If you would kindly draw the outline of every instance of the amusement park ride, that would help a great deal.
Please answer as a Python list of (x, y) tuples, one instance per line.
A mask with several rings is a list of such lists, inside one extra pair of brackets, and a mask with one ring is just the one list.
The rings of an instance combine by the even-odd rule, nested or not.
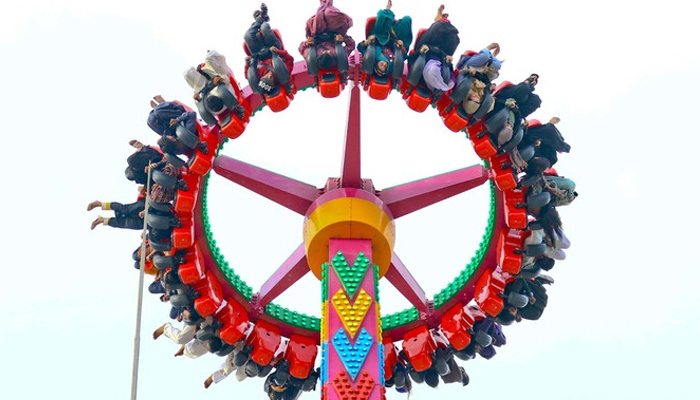
[[(445, 382), (468, 383), (468, 377), (454, 358), (465, 360), (497, 341), (490, 328), (476, 328), (500, 324), (498, 317), (509, 304), (518, 304), (517, 293), (507, 294), (506, 286), (516, 279), (535, 280), (541, 270), (527, 263), (545, 252), (546, 244), (527, 240), (538, 225), (528, 209), (544, 205), (551, 200), (547, 191), (532, 195), (522, 173), (515, 170), (509, 151), (518, 145), (518, 136), (498, 147), (492, 136), (498, 122), (488, 118), (485, 106), (468, 115), (461, 106), (463, 87), (436, 96), (407, 68), (396, 70), (382, 81), (372, 74), (365, 58), (355, 51), (347, 58), (340, 57), (335, 70), (323, 70), (306, 61), (296, 62), (285, 83), (263, 95), (248, 86), (242, 89), (230, 73), (230, 86), (221, 83), (205, 95), (221, 98), (225, 110), (212, 113), (205, 98), (196, 101), (198, 114), (197, 135), (178, 128), (176, 137), (191, 149), (185, 159), (166, 153), (166, 160), (177, 168), (188, 189), (179, 188), (172, 203), (147, 202), (149, 208), (175, 214), (180, 226), (169, 226), (156, 214), (146, 214), (148, 227), (172, 229), (169, 240), (149, 240), (148, 245), (158, 253), (141, 268), (146, 273), (166, 270), (178, 276), (178, 285), (192, 290), (170, 295), (172, 305), (192, 307), (201, 318), (213, 317), (213, 323), (199, 330), (195, 340), (218, 342), (209, 351), (222, 357), (230, 356), (232, 364), (266, 380), (272, 390), (271, 398), (293, 399), (319, 385), (322, 400), (384, 400), (387, 386), (407, 391), (412, 383), (429, 383), (438, 376)], [(222, 146), (243, 134), (256, 111), (267, 105), (272, 112), (284, 112), (299, 90), (314, 88), (323, 98), (339, 97), (347, 88), (350, 96), (340, 177), (329, 177), (322, 189), (220, 154)], [(473, 166), (381, 190), (375, 189), (372, 180), (360, 174), (360, 103), (362, 91), (376, 100), (399, 95), (413, 111), (422, 112), (433, 106), (451, 132), (464, 132), (484, 165)], [(227, 263), (212, 232), (207, 205), (208, 180), (212, 172), (304, 216), (302, 243), (259, 289), (250, 288)], [(488, 185), (491, 195), (488, 223), (483, 239), (472, 261), (442, 290), (430, 299), (394, 252), (396, 219), (482, 185)], [(323, 300), (319, 318), (284, 308), (272, 302), (309, 272), (318, 279)], [(381, 316), (378, 285), (384, 277), (413, 305), (404, 311)], [(510, 82), (504, 82), (482, 102), (486, 103)], [(162, 183), (168, 178), (154, 176), (154, 181)]]

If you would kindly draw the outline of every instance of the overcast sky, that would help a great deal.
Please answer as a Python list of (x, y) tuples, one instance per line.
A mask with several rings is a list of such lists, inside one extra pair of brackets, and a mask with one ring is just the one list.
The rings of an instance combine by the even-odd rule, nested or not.
[[(459, 53), (498, 41), (504, 61), (499, 80), (520, 81), (533, 71), (541, 75), (537, 90), (544, 102), (533, 117), (545, 121), (559, 115), (561, 131), (573, 150), (561, 156), (556, 170), (577, 182), (579, 200), (559, 210), (572, 246), (550, 274), (557, 282), (549, 289), (550, 301), (541, 320), (506, 326), (507, 343), (492, 360), (461, 362), (471, 377), (470, 386), (440, 385), (437, 390), (416, 384), (411, 399), (447, 398), (592, 399), (648, 399), (690, 397), (696, 392), (694, 366), (700, 355), (696, 302), (700, 264), (692, 249), (696, 248), (696, 150), (700, 143), (695, 104), (700, 66), (696, 12), (686, 1), (593, 1), (573, 3), (541, 0), (507, 1), (491, 4), (444, 2), (453, 23), (460, 31)], [(65, 0), (16, 2), (0, 13), (0, 109), (4, 118), (5, 189), (0, 205), (5, 210), (1, 301), (5, 314), (0, 336), (4, 349), (0, 362), (0, 399), (126, 399), (130, 393), (138, 276), (129, 256), (139, 244), (139, 232), (100, 226), (90, 232), (90, 222), (105, 211), (84, 211), (92, 200), (132, 202), (136, 186), (122, 177), (131, 138), (154, 144), (158, 136), (145, 125), (151, 97), (158, 94), (194, 105), (182, 72), (201, 61), (209, 48), (224, 54), (244, 87), (242, 37), (259, 2), (225, 2), (139, 1), (102, 2)], [(307, 89), (282, 114), (263, 109), (240, 138), (227, 144), (224, 153), (319, 187), (331, 176), (338, 176), (349, 90), (329, 101)], [(479, 163), (467, 139), (444, 128), (435, 109), (419, 114), (407, 108), (396, 91), (383, 103), (362, 95), (362, 174), (380, 189)], [(256, 289), (301, 242), (303, 218), (216, 177), (212, 178), (212, 227), (231, 265)], [(478, 189), (397, 221), (397, 253), (431, 296), (447, 284), (470, 259), (484, 228), (488, 198)], [(195, 360), (172, 357), (178, 346), (163, 338), (153, 342), (151, 332), (168, 319), (168, 307), (145, 293), (139, 388), (139, 398), (263, 399), (262, 378), (237, 382), (233, 376), (205, 391), (201, 383), (224, 360), (209, 354)], [(314, 12), (319, 2), (269, 0), (270, 17), (297, 62), (306, 19)], [(309, 277), (278, 300), (282, 305), (320, 316), (318, 282)], [(411, 15), (414, 33), (430, 24), (439, 2), (394, 1), (396, 16)], [(336, 0), (334, 4), (355, 18), (350, 34), (359, 42), (364, 36), (364, 21), (386, 3)], [(382, 281), (382, 312), (390, 313), (408, 306)], [(405, 398), (390, 388), (388, 399)], [(302, 395), (311, 400), (319, 391)]]

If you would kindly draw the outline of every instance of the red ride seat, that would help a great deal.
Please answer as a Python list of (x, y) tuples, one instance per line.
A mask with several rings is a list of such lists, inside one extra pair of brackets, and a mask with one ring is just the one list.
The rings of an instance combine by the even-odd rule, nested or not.
[(194, 155), (188, 164), (188, 169), (194, 174), (201, 176), (206, 175), (212, 167), (218, 146), (218, 138), (215, 130), (211, 128), (201, 130), (203, 134), (203, 139), (207, 144), (207, 154), (203, 154), (200, 150), (194, 149)]
[(231, 298), (226, 298), (226, 305), (219, 310), (215, 316), (216, 320), (223, 324), (219, 331), (219, 335), (222, 340), (229, 344), (234, 345), (240, 340), (244, 338), (245, 334), (249, 327), (249, 317), (244, 307)]
[(411, 90), (410, 94), (406, 94), (410, 87), (410, 83), (404, 80), (401, 87), (401, 91), (408, 107), (417, 112), (424, 112), (432, 102), (432, 94), (427, 87), (420, 85), (415, 87)]
[(528, 231), (524, 231), (513, 229), (503, 229), (500, 234), (497, 245), (497, 262), (501, 269), (501, 270), (510, 274), (517, 275), (520, 271), (523, 258), (522, 254), (524, 245), (524, 239), (531, 233)]
[[(376, 100), (385, 100), (389, 95), (393, 87), (393, 84), (391, 76), (391, 71), (387, 70), (387, 72), (384, 76), (379, 77), (374, 74), (368, 74), (364, 72), (361, 75), (361, 81), (363, 84), (363, 88), (368, 94), (372, 98)], [(366, 37), (370, 36), (375, 25), (376, 21), (376, 15), (367, 19), (365, 27)]]
[(451, 346), (458, 350), (462, 350), (470, 344), (471, 340), (470, 330), (472, 329), (474, 322), (474, 316), (467, 312), (462, 304), (458, 303), (453, 306), (442, 316), (441, 320), (440, 329), (449, 342)]
[(387, 380), (393, 376), (393, 372), (395, 367), (398, 362), (398, 353), (395, 347), (392, 338), (388, 336), (383, 338), (382, 342), (383, 344), (384, 373), (384, 379)]
[(259, 320), (255, 322), (255, 326), (245, 342), (252, 348), (251, 355), (251, 359), (258, 364), (262, 366), (268, 365), (272, 360), (281, 343), (281, 338), (279, 329), (275, 326), (263, 320)]
[(200, 294), (199, 298), (195, 299), (194, 304), (195, 309), (202, 317), (206, 317), (215, 313), (221, 305), (223, 301), (223, 293), (219, 282), (209, 273), (205, 273), (205, 278), (191, 285)]
[(497, 149), (482, 121), (479, 121), (474, 124), (468, 126), (467, 131), (476, 153), (481, 159), (487, 159), (497, 154)]
[(266, 103), (272, 112), (279, 112), (285, 110), (290, 104), (294, 96), (294, 93), (288, 93), (286, 89), (282, 86), (278, 86), (268, 94), (262, 95)]
[(196, 203), (196, 199), (198, 194), (199, 184), (199, 176), (194, 174), (187, 170), (183, 170), (181, 173), (181, 177), (185, 182), (188, 188), (187, 192), (181, 189), (178, 189), (173, 203), (173, 208), (177, 216), (189, 216), (193, 213)]
[(345, 85), (342, 82), (340, 75), (338, 71), (328, 70), (319, 70), (317, 90), (324, 98), (333, 98), (339, 96)]
[(180, 217), (181, 227), (175, 228), (173, 229), (171, 237), (172, 239), (172, 246), (176, 249), (185, 249), (191, 247), (194, 243), (194, 223), (193, 216), (191, 215), (187, 218)]
[(505, 288), (507, 276), (498, 271), (494, 271), (491, 273), (485, 273), (480, 277), (475, 286), (475, 300), (478, 306), (487, 314), (493, 317), (497, 316), (503, 309), (504, 305), (504, 301), (502, 297)]
[(245, 110), (244, 118), (242, 119), (232, 110), (227, 110), (223, 113), (217, 116), (216, 117), (221, 128), (221, 132), (229, 138), (234, 139), (240, 136), (244, 131), (250, 119), (251, 112), (250, 107), (244, 99), (238, 83), (231, 74), (229, 78), (235, 92), (235, 95), (238, 100), (239, 105), (243, 106)]
[(373, 74), (367, 78), (367, 74), (363, 73), (362, 80), (364, 82), (369, 82), (363, 86), (364, 90), (367, 92), (370, 97), (376, 100), (384, 100), (388, 97), (391, 92), (392, 88), (392, 81), (387, 73), (381, 77), (376, 76)]
[(528, 220), (527, 209), (525, 205), (525, 194), (520, 188), (504, 191), (505, 220), (508, 227), (521, 230), (527, 227)]
[(202, 253), (197, 243), (194, 243), (192, 247), (187, 252), (184, 258), (185, 262), (178, 267), (178, 274), (182, 283), (187, 284), (195, 283), (204, 278), (205, 272), (205, 265)]
[(406, 332), (402, 345), (403, 350), (410, 363), (415, 371), (420, 372), (426, 370), (432, 366), (434, 353), (437, 348), (437, 344), (429, 331), (427, 326), (424, 325)]
[[(267, 104), (271, 111), (276, 112), (282, 111), (288, 107), (296, 92), (296, 88), (290, 82), (291, 90), (286, 89), (281, 85), (274, 89), (273, 88), (273, 93), (262, 95), (266, 104)], [(272, 29), (273, 33), (277, 36), (281, 43), (283, 43), (282, 37), (280, 33), (277, 29)], [(244, 41), (243, 48), (247, 56), (251, 56), (250, 51)], [(292, 71), (289, 72), (291, 76)]]
[[(433, 93), (424, 83), (422, 78), (414, 82), (418, 83), (414, 87), (408, 79), (403, 80), (400, 90), (409, 108), (417, 112), (424, 112), (433, 100)], [(415, 41), (417, 43), (422, 35), (427, 29), (423, 28), (418, 31)], [(415, 48), (410, 51), (409, 55), (417, 51)], [(409, 65), (409, 74), (411, 73)]]
[(517, 185), (517, 177), (512, 167), (512, 161), (508, 152), (503, 154), (497, 155), (489, 159), (489, 164), (495, 176), (495, 183), (501, 191), (506, 191), (515, 188)]
[(299, 335), (291, 335), (285, 353), (284, 357), (289, 363), (289, 371), (290, 375), (299, 379), (306, 379), (313, 369), (318, 350), (314, 339)]
[[(469, 117), (461, 106), (454, 106), (449, 110), (445, 114), (441, 115), (443, 122), (447, 128), (454, 132), (458, 132), (464, 130), (467, 126), (469, 122)], [(449, 102), (449, 97), (445, 96), (445, 97)], [(475, 146), (476, 149), (476, 143)]]

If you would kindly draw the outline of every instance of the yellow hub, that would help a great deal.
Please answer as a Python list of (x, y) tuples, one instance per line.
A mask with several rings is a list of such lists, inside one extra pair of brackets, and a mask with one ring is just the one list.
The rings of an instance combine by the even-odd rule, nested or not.
[(329, 239), (336, 238), (341, 239), (367, 239), (372, 241), (372, 247), (373, 263), (379, 266), (379, 277), (383, 276), (387, 271), (390, 265), (395, 239), (395, 227), (393, 219), (389, 211), (377, 197), (365, 191), (353, 189), (338, 189), (325, 194), (316, 201), (307, 214), (304, 224), (304, 241), (308, 263), (311, 270), (320, 281), (321, 277), (321, 267), (323, 263), (329, 262)]

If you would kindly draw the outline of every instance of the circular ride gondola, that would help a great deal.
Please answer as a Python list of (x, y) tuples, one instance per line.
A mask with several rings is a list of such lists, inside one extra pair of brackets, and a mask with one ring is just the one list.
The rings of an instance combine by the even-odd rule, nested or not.
[[(175, 227), (155, 213), (146, 220), (150, 228), (173, 230), (169, 238), (149, 241), (150, 247), (159, 252), (149, 263), (149, 268), (175, 274), (177, 292), (168, 299), (174, 307), (191, 307), (200, 318), (188, 323), (196, 324), (208, 317), (214, 322), (200, 329), (195, 339), (207, 343), (209, 351), (220, 356), (232, 356), (232, 363), (250, 376), (267, 377), (265, 385), (276, 392), (297, 393), (312, 390), (320, 378), (323, 398), (383, 399), (385, 387), (394, 386), (401, 391), (410, 390), (411, 381), (436, 386), (438, 381), (468, 383), (468, 377), (454, 358), (466, 360), (499, 343), (500, 317), (508, 306), (527, 307), (529, 297), (506, 288), (516, 280), (545, 280), (537, 263), (548, 247), (535, 233), (540, 228), (528, 209), (544, 206), (552, 200), (547, 190), (531, 191), (538, 177), (525, 176), (514, 168), (510, 153), (522, 138), (522, 130), (501, 146), (494, 144), (493, 136), (505, 121), (500, 113), (488, 118), (481, 107), (470, 116), (459, 106), (471, 82), (431, 98), (408, 69), (389, 80), (390, 91), (383, 90), (387, 83), (368, 79), (361, 54), (353, 51), (341, 74), (307, 69), (307, 62), (296, 62), (285, 87), (269, 95), (261, 95), (249, 87), (241, 89), (231, 73), (229, 79), (234, 91), (226, 90), (222, 83), (208, 94), (221, 97), (226, 110), (209, 111), (206, 99), (196, 101), (201, 120), (197, 122), (197, 133), (176, 131), (191, 150), (186, 159), (166, 154), (167, 161), (177, 167), (187, 189), (176, 187), (177, 178), (157, 175), (158, 182), (178, 190), (170, 205), (148, 201), (153, 210), (174, 213), (179, 222)], [(242, 135), (256, 111), (267, 105), (274, 112), (285, 112), (297, 91), (315, 87), (322, 97), (338, 97), (349, 82), (350, 99), (342, 176), (329, 179), (321, 189), (220, 154), (225, 143)], [(432, 103), (448, 129), (465, 134), (484, 163), (382, 190), (375, 189), (371, 181), (360, 176), (360, 90), (385, 100), (395, 90), (413, 111), (422, 112)], [(208, 179), (212, 172), (304, 216), (304, 241), (258, 290), (247, 284), (227, 262), (212, 231), (207, 204)], [(482, 185), (488, 185), (490, 192), (488, 223), (475, 255), (460, 273), (432, 298), (428, 298), (393, 251), (395, 219)], [(324, 302), (321, 319), (285, 308), (272, 301), (310, 271), (321, 281)], [(379, 315), (378, 280), (386, 277), (413, 306), (389, 315)], [(505, 81), (494, 91), (493, 96), (511, 83)], [(494, 101), (489, 92), (483, 103)], [(320, 368), (314, 367), (321, 354)]]

